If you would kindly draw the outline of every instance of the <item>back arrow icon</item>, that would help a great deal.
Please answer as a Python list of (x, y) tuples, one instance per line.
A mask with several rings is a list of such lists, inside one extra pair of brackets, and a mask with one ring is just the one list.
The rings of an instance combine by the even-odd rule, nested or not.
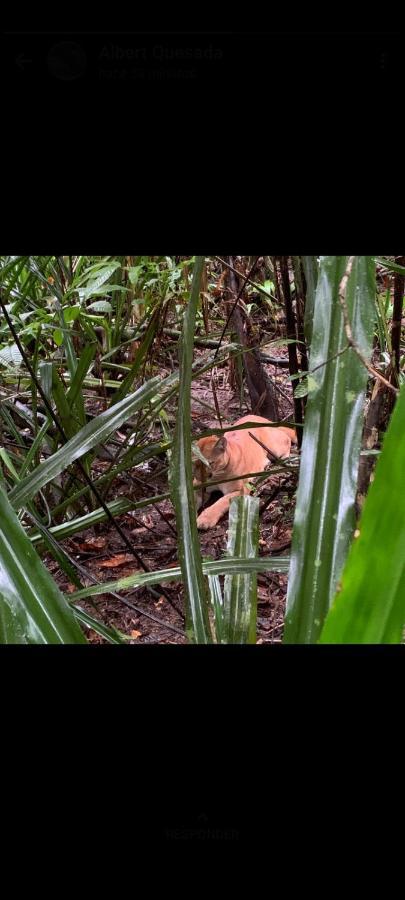
[(16, 57), (15, 61), (16, 65), (18, 65), (23, 71), (26, 64), (32, 63), (32, 60), (30, 59), (25, 58), (23, 53), (21, 53)]

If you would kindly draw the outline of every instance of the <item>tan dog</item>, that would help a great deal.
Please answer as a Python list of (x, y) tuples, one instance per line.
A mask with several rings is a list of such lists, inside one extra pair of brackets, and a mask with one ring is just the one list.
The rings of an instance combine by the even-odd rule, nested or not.
[[(296, 432), (290, 428), (281, 426), (276, 428), (251, 428), (238, 431), (227, 432), (219, 438), (212, 436), (200, 439), (197, 443), (202, 453), (209, 463), (209, 469), (200, 461), (194, 462), (194, 485), (213, 479), (217, 480), (221, 476), (227, 479), (239, 474), (238, 480), (218, 484), (204, 489), (208, 492), (221, 491), (224, 496), (201, 513), (197, 520), (197, 528), (206, 530), (214, 526), (227, 511), (231, 500), (238, 495), (250, 493), (247, 481), (243, 476), (263, 470), (268, 462), (266, 451), (250, 436), (249, 432), (261, 441), (276, 457), (285, 458), (290, 455), (291, 443), (296, 443)], [(243, 417), (233, 424), (238, 425), (250, 422), (266, 423), (270, 420), (252, 414)], [(197, 509), (202, 505), (202, 491), (197, 493)]]

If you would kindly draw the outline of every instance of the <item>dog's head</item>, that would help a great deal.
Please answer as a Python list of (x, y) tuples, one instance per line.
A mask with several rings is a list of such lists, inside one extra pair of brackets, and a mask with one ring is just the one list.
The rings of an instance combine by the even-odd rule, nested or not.
[[(226, 466), (228, 459), (226, 438), (222, 435), (221, 437), (211, 436), (201, 439), (196, 443), (200, 454), (204, 457), (204, 461), (199, 457), (194, 459), (193, 464), (193, 484), (198, 485), (216, 478)], [(198, 507), (202, 505), (203, 499), (203, 491), (197, 491), (197, 497)], [(209, 493), (219, 488), (215, 485), (211, 489), (208, 487), (204, 489)]]

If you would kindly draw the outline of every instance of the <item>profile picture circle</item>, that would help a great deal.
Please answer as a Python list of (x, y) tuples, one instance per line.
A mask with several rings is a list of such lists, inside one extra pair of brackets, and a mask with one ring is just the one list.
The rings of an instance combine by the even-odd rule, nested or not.
[(84, 74), (86, 67), (86, 56), (82, 47), (76, 43), (67, 41), (55, 44), (48, 53), (47, 61), (49, 70), (52, 75), (57, 78), (66, 81), (74, 80), (80, 77)]

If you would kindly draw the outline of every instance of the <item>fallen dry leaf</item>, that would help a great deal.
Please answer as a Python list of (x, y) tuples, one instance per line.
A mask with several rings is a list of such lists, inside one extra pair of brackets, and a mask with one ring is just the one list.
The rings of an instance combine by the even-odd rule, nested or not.
[(90, 552), (94, 550), (102, 549), (106, 546), (107, 542), (107, 538), (105, 537), (91, 538), (86, 540), (79, 543), (76, 543), (76, 547), (81, 550), (86, 552)]
[[(132, 555), (123, 553), (116, 556), (106, 560), (101, 560), (98, 565), (103, 568), (113, 568), (118, 567), (130, 561), (134, 561)], [(137, 570), (134, 570), (134, 574), (135, 574)]]

